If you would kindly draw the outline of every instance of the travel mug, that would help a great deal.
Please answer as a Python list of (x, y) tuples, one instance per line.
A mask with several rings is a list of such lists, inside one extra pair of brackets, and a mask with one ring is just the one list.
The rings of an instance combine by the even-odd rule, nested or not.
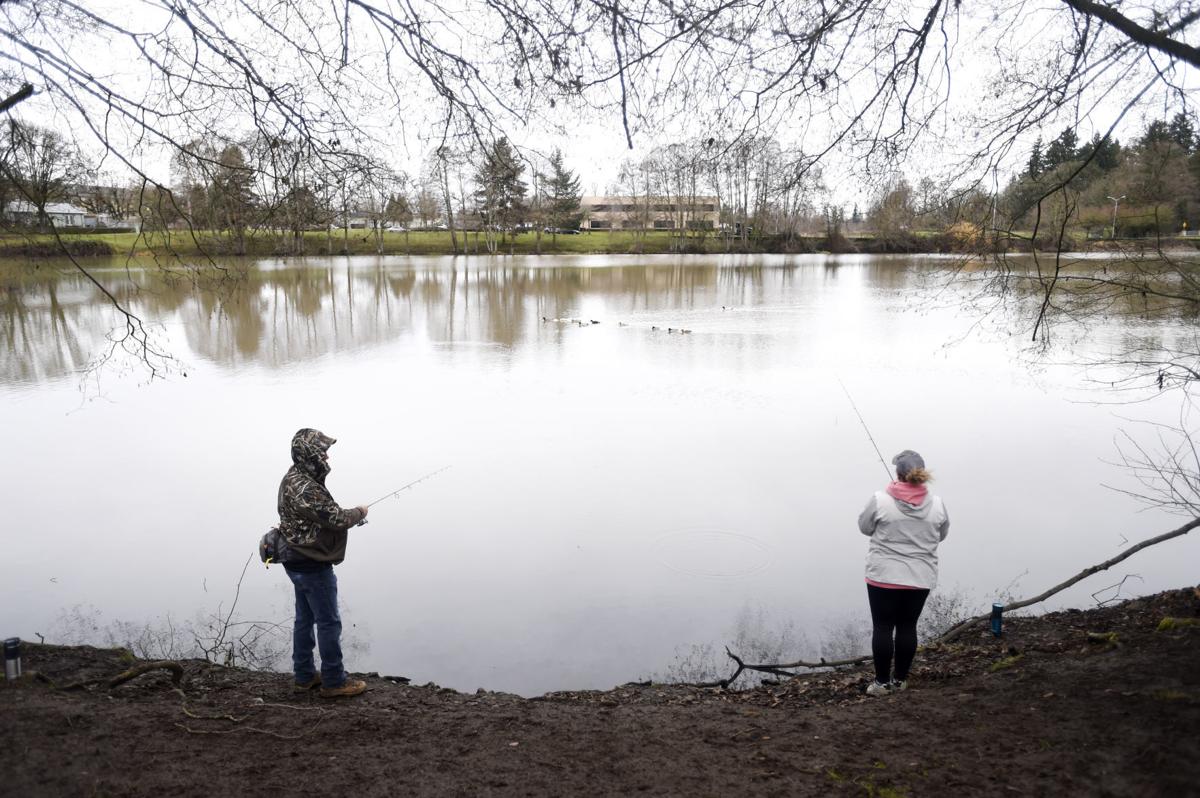
[(20, 656), (20, 639), (16, 637), (9, 638), (4, 641), (4, 648), (5, 670), (6, 679), (10, 681), (18, 679), (22, 672)]
[(1004, 608), (1004, 604), (995, 603), (992, 605), (991, 620), (991, 629), (993, 636), (998, 637), (1002, 636), (1002, 613)]

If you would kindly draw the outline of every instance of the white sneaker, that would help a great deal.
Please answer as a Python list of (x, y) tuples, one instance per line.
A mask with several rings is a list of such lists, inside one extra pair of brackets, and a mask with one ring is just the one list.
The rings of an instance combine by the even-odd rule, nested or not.
[(892, 692), (897, 692), (902, 691), (906, 689), (907, 680), (893, 680), (888, 686)]
[(867, 687), (866, 691), (867, 695), (876, 696), (881, 696), (890, 694), (891, 690), (890, 686), (874, 681)]

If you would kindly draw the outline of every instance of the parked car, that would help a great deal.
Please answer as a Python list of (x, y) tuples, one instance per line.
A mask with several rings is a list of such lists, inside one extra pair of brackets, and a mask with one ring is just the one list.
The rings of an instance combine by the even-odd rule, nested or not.
[(387, 232), (391, 232), (398, 233), (407, 232), (407, 228), (397, 225), (393, 225), (386, 228)]
[(581, 233), (578, 229), (545, 227), (542, 232), (549, 234), (570, 235), (576, 235)]

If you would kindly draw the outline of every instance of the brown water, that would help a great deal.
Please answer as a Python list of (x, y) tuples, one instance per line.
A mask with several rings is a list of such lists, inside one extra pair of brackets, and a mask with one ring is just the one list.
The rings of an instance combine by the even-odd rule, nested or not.
[[(312, 425), (338, 438), (329, 486), (343, 504), (364, 503), (443, 465), (451, 469), (374, 508), (338, 570), (352, 669), (404, 674), (464, 689), (483, 687), (523, 692), (607, 686), (667, 670), (695, 644), (728, 642), (740, 629), (791, 630), (813, 650), (831, 629), (867, 618), (862, 572), (866, 543), (853, 522), (886, 475), (838, 380), (845, 383), (886, 456), (908, 446), (923, 452), (952, 514), (952, 533), (940, 552), (943, 592), (968, 594), (981, 609), (1014, 580), (1017, 595), (1034, 594), (1137, 540), (1177, 525), (1099, 485), (1132, 485), (1128, 475), (1105, 463), (1128, 416), (1175, 419), (1175, 399), (1124, 408), (1094, 405), (1071, 367), (1030, 368), (1018, 356), (1024, 340), (964, 309), (966, 285), (932, 295), (924, 278), (940, 261), (868, 257), (603, 257), (480, 260), (365, 258), (259, 263), (238, 283), (211, 292), (119, 267), (97, 272), (134, 310), (157, 324), (161, 343), (180, 360), (168, 380), (147, 382), (142, 371), (118, 360), (87, 379), (80, 372), (101, 351), (115, 320), (110, 306), (80, 277), (44, 270), (11, 278), (0, 304), (0, 385), (6, 551), (0, 566), (0, 634), (102, 637), (119, 622), (161, 630), (229, 606), (246, 557), (275, 516), (275, 492), (295, 429)], [(1063, 595), (1061, 603), (1091, 603), (1091, 593), (1134, 573), (1124, 591), (1143, 592), (1194, 582), (1199, 542), (1185, 539), (1143, 554)], [(242, 582), (237, 618), (290, 623), (290, 586), (281, 570), (254, 561)], [(1163, 328), (1128, 319), (1104, 327), (1085, 344), (1096, 351)]]

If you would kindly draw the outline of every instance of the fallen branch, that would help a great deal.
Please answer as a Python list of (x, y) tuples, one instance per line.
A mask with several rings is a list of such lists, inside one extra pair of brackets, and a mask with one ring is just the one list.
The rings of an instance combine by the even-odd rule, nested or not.
[(727, 656), (734, 660), (737, 664), (737, 668), (731, 676), (725, 679), (710, 682), (698, 683), (694, 686), (702, 688), (713, 688), (718, 687), (723, 688), (727, 688), (738, 678), (745, 668), (745, 663), (726, 646), (725, 649)]
[(183, 666), (178, 662), (166, 660), (160, 660), (137, 665), (111, 678), (107, 684), (108, 688), (113, 688), (149, 672), (162, 669), (171, 671), (173, 683), (177, 685), (181, 682), (183, 675)]
[[(1043, 601), (1094, 574), (1108, 569), (1143, 549), (1185, 534), (1200, 526), (1200, 516), (1177, 529), (1146, 540), (1128, 548), (1106, 561), (1089, 567), (1067, 580), (1033, 597), (1011, 603), (1005, 607), (1005, 611), (1014, 611)], [(716, 687), (727, 688), (746, 670), (781, 676), (787, 678), (795, 678), (802, 674), (788, 670), (796, 668), (810, 669), (853, 665), (872, 660), (870, 655), (831, 661), (822, 658), (817, 661), (800, 660), (788, 663), (749, 664), (745, 662), (726, 647), (726, 653), (736, 664), (736, 669), (728, 678), (694, 685), (698, 687)], [(990, 612), (963, 621), (936, 638), (934, 642), (951, 642), (973, 625), (990, 619)], [(1200, 588), (1196, 589), (1200, 596)]]
[[(1085, 569), (1076, 575), (1036, 596), (1009, 604), (1005, 608), (1006, 612), (1014, 611), (1041, 602), (1092, 575), (1098, 572), (1106, 570), (1143, 549), (1185, 534), (1200, 526), (1200, 517), (1193, 519), (1186, 524), (1174, 530), (1141, 542), (1127, 549), (1110, 559)], [(965, 620), (941, 635), (937, 642), (951, 642), (973, 625), (990, 619), (990, 613)]]
[[(1102, 588), (1096, 591), (1091, 594), (1092, 598), (1097, 602), (1097, 606), (1102, 607), (1109, 603), (1113, 603), (1120, 599), (1123, 586), (1130, 578), (1135, 578), (1144, 582), (1144, 580), (1140, 575), (1134, 574), (1126, 574), (1119, 583)], [(1115, 591), (1111, 597), (1103, 600), (1098, 599), (1098, 595), (1109, 590)]]
[(177, 662), (164, 660), (143, 663), (130, 668), (106, 680), (102, 678), (94, 678), (75, 681), (60, 686), (48, 677), (38, 672), (33, 673), (34, 678), (47, 684), (53, 689), (60, 691), (67, 691), (95, 686), (102, 684), (111, 689), (151, 671), (163, 669), (171, 671), (173, 684), (179, 685), (183, 676), (183, 667)]
[(838, 660), (828, 660), (821, 658), (816, 661), (799, 660), (788, 663), (778, 663), (752, 664), (746, 663), (726, 647), (726, 653), (737, 664), (737, 668), (729, 678), (709, 682), (696, 684), (696, 687), (708, 688), (715, 687), (727, 688), (740, 676), (743, 671), (752, 671), (770, 674), (789, 679), (793, 679), (802, 674), (787, 669), (798, 668), (810, 669), (823, 668), (833, 668), (859, 664), (871, 659), (870, 654), (857, 657)]
[(784, 669), (798, 667), (812, 668), (821, 667), (834, 667), (842, 665), (854, 664), (868, 658), (857, 658), (849, 660), (827, 661), (822, 659), (818, 662), (799, 661), (792, 663), (748, 664), (726, 647), (726, 653), (737, 665), (737, 669), (729, 677), (710, 682), (698, 683), (691, 685), (700, 688), (727, 688), (746, 670), (751, 670), (779, 676), (785, 678), (794, 678), (797, 674)]

